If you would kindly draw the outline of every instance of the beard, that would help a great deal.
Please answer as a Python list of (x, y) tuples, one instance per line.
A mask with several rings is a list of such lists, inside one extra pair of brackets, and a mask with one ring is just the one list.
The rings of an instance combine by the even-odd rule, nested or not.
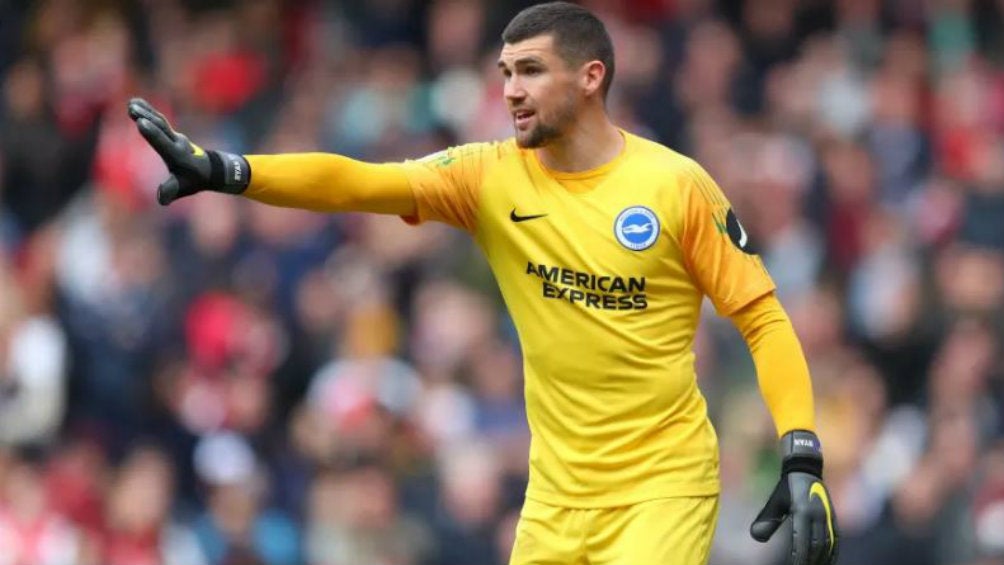
[(515, 137), (518, 146), (525, 149), (532, 149), (544, 147), (563, 135), (569, 124), (573, 122), (577, 112), (577, 106), (574, 95), (570, 95), (555, 111), (553, 119), (545, 122), (540, 113), (536, 114), (537, 124), (532, 128), (526, 131), (515, 131)]
[(519, 147), (526, 149), (539, 148), (548, 144), (561, 135), (561, 131), (555, 126), (539, 123), (534, 127), (526, 132), (516, 131), (516, 140)]

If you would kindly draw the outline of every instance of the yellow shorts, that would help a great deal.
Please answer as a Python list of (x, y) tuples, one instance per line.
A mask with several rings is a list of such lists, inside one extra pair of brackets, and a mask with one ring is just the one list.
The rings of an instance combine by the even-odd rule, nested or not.
[(718, 496), (657, 499), (623, 507), (588, 509), (558, 507), (527, 499), (521, 512), (509, 565), (706, 565), (718, 516)]

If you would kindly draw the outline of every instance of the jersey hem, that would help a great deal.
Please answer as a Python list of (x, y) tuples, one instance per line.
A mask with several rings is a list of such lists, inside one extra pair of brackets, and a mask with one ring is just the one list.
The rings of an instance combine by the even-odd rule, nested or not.
[(708, 496), (720, 495), (720, 485), (718, 480), (697, 483), (679, 484), (669, 484), (654, 488), (648, 487), (631, 491), (592, 496), (575, 497), (546, 491), (536, 488), (528, 487), (525, 495), (527, 499), (553, 506), (586, 509), (628, 506), (657, 499)]

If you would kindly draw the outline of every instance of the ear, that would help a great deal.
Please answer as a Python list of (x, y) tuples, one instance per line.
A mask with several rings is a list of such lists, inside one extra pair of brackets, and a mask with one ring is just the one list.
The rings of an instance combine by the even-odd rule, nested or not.
[(600, 91), (606, 74), (606, 69), (604, 64), (598, 60), (592, 60), (583, 65), (580, 76), (580, 85), (583, 89), (585, 95), (590, 96)]

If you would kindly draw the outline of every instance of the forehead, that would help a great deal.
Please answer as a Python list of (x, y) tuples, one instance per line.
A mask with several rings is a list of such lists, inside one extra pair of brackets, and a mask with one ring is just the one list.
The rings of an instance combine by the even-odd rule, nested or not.
[(499, 59), (500, 64), (510, 65), (521, 59), (530, 58), (540, 59), (546, 62), (556, 57), (554, 49), (554, 42), (552, 34), (545, 34), (526, 39), (515, 43), (505, 43), (502, 48)]

